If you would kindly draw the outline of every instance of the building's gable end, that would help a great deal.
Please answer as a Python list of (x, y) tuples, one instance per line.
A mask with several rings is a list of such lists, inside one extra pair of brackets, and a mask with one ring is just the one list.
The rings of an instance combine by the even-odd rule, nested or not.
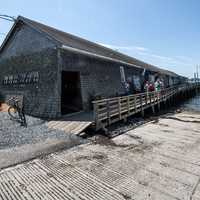
[(9, 33), (3, 44), (1, 48), (0, 54), (0, 58), (6, 58), (13, 57), (21, 55), (25, 55), (40, 51), (43, 49), (48, 48), (55, 48), (57, 45), (56, 41), (50, 39), (36, 29), (26, 24), (19, 20), (13, 27)]

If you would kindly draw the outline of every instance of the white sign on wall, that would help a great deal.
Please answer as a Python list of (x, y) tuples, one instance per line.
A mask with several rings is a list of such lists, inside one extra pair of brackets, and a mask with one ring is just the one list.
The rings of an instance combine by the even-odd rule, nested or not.
[(3, 84), (6, 85), (22, 84), (35, 83), (37, 83), (39, 80), (39, 72), (24, 72), (26, 73), (21, 73), (13, 75), (8, 75), (3, 77)]
[(138, 91), (142, 90), (141, 89), (141, 81), (139, 76), (135, 75), (133, 75), (133, 80), (134, 88)]
[(126, 81), (124, 67), (122, 66), (120, 66), (120, 69), (121, 81), (123, 83), (127, 82)]
[(153, 75), (149, 75), (149, 81), (152, 83), (156, 82), (155, 81), (155, 76)]

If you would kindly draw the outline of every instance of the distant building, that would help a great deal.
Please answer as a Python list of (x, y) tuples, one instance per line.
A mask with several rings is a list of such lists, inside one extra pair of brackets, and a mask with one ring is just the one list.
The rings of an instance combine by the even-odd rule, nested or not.
[(131, 57), (99, 45), (34, 21), (23, 17), (19, 16), (7, 36), (0, 49), (0, 94), (5, 98), (10, 95), (24, 95), (24, 100), (25, 112), (31, 115), (43, 117), (48, 117), (52, 118), (59, 117), (63, 114), (91, 109), (91, 101), (96, 98), (104, 98), (119, 95), (124, 93), (123, 84), (124, 80), (132, 82), (136, 91), (142, 89), (142, 85), (147, 78), (154, 82), (156, 76), (162, 77), (165, 82), (165, 86), (177, 84), (185, 80), (184, 78), (172, 72), (158, 68)]

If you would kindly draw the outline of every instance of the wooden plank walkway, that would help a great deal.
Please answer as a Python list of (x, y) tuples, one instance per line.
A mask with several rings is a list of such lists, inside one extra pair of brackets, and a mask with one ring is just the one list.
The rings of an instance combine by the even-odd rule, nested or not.
[(168, 88), (164, 90), (158, 92), (142, 93), (134, 95), (123, 96), (119, 97), (104, 99), (96, 101), (93, 102), (94, 108), (94, 118), (96, 129), (97, 130), (101, 128), (103, 128), (123, 119), (125, 119), (130, 116), (140, 112), (144, 115), (144, 110), (150, 107), (151, 107), (153, 112), (155, 112), (155, 106), (158, 106), (159, 110), (162, 102), (166, 102), (166, 101), (171, 99), (180, 94), (189, 92), (199, 87), (199, 84), (193, 83), (187, 84), (185, 84), (174, 87)]
[(155, 106), (157, 106), (159, 110), (161, 103), (165, 102), (172, 99), (177, 95), (186, 93), (194, 90), (199, 87), (199, 84), (194, 84), (190, 83), (192, 84), (187, 84), (181, 85), (174, 87), (168, 88), (159, 92), (142, 93), (134, 95), (122, 96), (118, 97), (99, 100), (93, 102), (94, 109), (93, 112), (82, 112), (73, 114), (70, 116), (66, 116), (59, 120), (53, 120), (48, 123), (48, 127), (52, 129), (56, 129), (64, 131), (67, 133), (79, 134), (88, 127), (93, 124), (94, 124), (97, 130), (104, 128), (118, 121), (125, 119), (130, 116), (140, 112), (144, 115), (144, 111), (148, 108), (152, 108), (152, 111), (155, 112)]
[(88, 127), (94, 122), (93, 117), (93, 116), (92, 112), (79, 112), (81, 113), (76, 113), (70, 116), (64, 116), (62, 119), (58, 120), (53, 120), (49, 122), (48, 121), (48, 126), (50, 129), (54, 129), (63, 131), (67, 133), (74, 134), (78, 135), (79, 134)]

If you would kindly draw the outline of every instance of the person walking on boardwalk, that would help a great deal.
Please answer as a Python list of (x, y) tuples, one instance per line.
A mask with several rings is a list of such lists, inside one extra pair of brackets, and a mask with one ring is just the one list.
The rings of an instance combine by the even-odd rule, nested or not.
[(159, 79), (158, 78), (154, 84), (155, 90), (157, 92), (159, 92), (161, 89), (161, 84)]
[(148, 81), (147, 80), (144, 86), (144, 90), (148, 95), (149, 89), (149, 85), (150, 85)]
[(162, 80), (158, 81), (160, 82), (160, 90), (164, 90), (164, 81)]
[(154, 85), (151, 81), (149, 84), (149, 92), (153, 92), (155, 90)]
[(146, 81), (145, 85), (144, 86), (144, 90), (146, 93), (145, 98), (146, 104), (147, 104), (149, 97), (149, 88), (150, 84), (149, 81)]
[(130, 93), (130, 83), (126, 81), (124, 84), (125, 91), (125, 95), (129, 95)]

